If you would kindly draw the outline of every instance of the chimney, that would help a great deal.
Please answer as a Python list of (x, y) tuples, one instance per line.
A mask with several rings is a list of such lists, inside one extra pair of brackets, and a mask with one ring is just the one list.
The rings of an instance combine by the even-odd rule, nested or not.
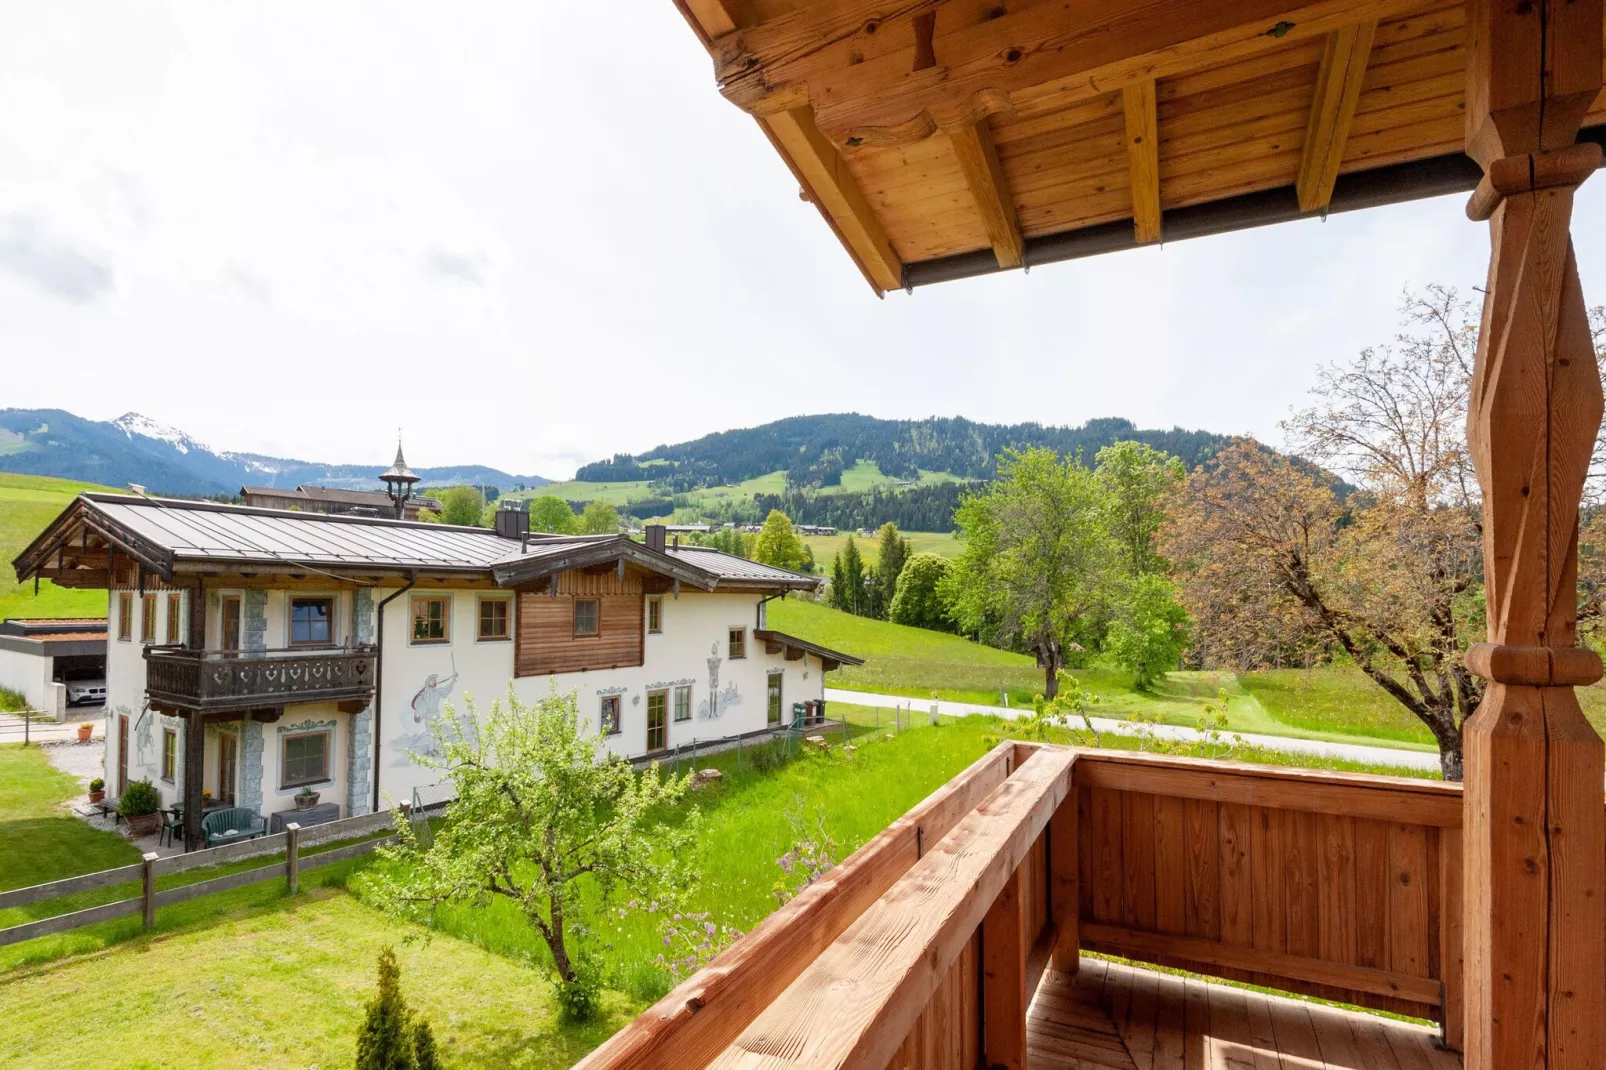
[(666, 544), (666, 526), (659, 524), (649, 524), (644, 527), (645, 544), (648, 549), (661, 553), (665, 552)]
[(521, 539), (529, 533), (528, 501), (521, 499), (502, 498), (499, 503), (495, 516), (495, 531), (499, 537), (511, 539)]

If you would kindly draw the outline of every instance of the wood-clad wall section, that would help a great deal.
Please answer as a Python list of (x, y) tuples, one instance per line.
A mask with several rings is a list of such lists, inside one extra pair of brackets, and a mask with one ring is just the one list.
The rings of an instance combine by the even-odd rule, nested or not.
[[(1346, 813), (1341, 806), (1324, 807), (1294, 785), (1286, 802), (1266, 799), (1267, 805), (1088, 785), (1079, 775), (1080, 885), (1081, 940), (1083, 948), (1388, 1011), (1440, 1020), (1441, 950), (1453, 918), (1445, 918), (1444, 851), (1459, 845), (1460, 829)], [(1401, 818), (1416, 817), (1412, 800), (1402, 795), (1394, 807)], [(1449, 978), (1450, 999), (1459, 992), (1459, 975)]]
[[(567, 571), (556, 577), (556, 595), (548, 589), (519, 592), (515, 644), (515, 673), (519, 677), (642, 665), (644, 659), (645, 601), (640, 575), (627, 570), (622, 578), (612, 569), (599, 573)], [(598, 604), (598, 634), (578, 637), (573, 634), (575, 601), (594, 598)]]

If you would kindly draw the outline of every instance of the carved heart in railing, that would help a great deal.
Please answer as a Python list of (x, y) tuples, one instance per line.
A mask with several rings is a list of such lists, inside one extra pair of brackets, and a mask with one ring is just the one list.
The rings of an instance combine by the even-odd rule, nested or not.
[(305, 671), (305, 667), (300, 665), (291, 665), (287, 671), (288, 677), (291, 682), (297, 682), (303, 678)]
[(279, 678), (280, 670), (275, 667), (262, 669), (262, 673), (265, 681), (270, 684), (274, 682)]
[(227, 681), (231, 675), (230, 670), (224, 669), (218, 669), (211, 672), (211, 680), (214, 685), (221, 685)]

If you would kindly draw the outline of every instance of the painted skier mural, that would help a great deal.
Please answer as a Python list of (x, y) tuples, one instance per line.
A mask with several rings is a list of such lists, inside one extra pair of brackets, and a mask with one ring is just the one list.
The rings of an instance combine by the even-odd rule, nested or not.
[[(445, 714), (442, 704), (451, 693), (458, 678), (454, 656), (451, 674), (443, 678), (434, 673), (429, 674), (410, 699), (402, 717), (404, 732), (392, 741), (393, 767), (411, 766), (410, 754), (434, 755), (439, 751), (433, 733), (434, 727)], [(466, 725), (466, 717), (459, 714), (459, 720)]]

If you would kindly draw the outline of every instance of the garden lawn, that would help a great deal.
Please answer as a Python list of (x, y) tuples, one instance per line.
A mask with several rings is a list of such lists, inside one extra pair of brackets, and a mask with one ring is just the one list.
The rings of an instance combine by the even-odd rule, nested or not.
[[(114, 833), (95, 829), (73, 816), (65, 806), (83, 793), (79, 780), (51, 766), (43, 748), (18, 744), (0, 744), (0, 867), (0, 891), (17, 888), (137, 862), (141, 855), (131, 842)], [(0, 910), (0, 928), (28, 919), (19, 910)]]
[(45, 617), (106, 616), (107, 597), (104, 591), (59, 588), (48, 581), (41, 581), (39, 594), (35, 597), (32, 583), (20, 584), (9, 564), (80, 492), (113, 490), (102, 486), (45, 477), (0, 472), (0, 619), (11, 617)]
[(430, 1021), (446, 1066), (567, 1067), (633, 1018), (639, 1005), (615, 993), (605, 994), (603, 1014), (585, 1026), (559, 1026), (550, 987), (541, 971), (448, 936), (402, 945), (407, 929), (336, 889), (321, 889), (267, 908), (239, 912), (209, 927), (148, 939), (122, 948), (0, 975), (0, 1065), (17, 1068), (350, 1066), (366, 1002), (374, 993), (376, 956), (384, 946), (397, 946), (404, 997)]

